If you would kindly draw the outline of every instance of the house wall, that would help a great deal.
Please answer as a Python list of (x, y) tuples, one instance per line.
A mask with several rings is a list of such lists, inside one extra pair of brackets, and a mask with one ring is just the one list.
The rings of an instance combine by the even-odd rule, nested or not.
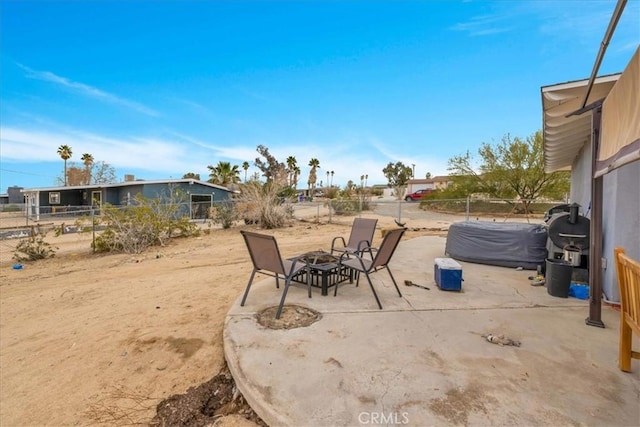
[(136, 185), (132, 186), (125, 186), (112, 189), (117, 192), (117, 205), (127, 205), (131, 204), (135, 197), (139, 194), (143, 193), (143, 185)]
[(587, 143), (583, 148), (579, 154), (577, 159), (572, 167), (571, 178), (570, 203), (577, 203), (581, 206), (580, 210), (580, 214), (585, 215), (589, 209), (591, 198), (591, 144)]
[[(624, 247), (629, 256), (640, 261), (640, 160), (612, 171), (603, 177), (603, 244), (602, 251), (606, 266), (603, 272), (602, 288), (606, 301), (619, 302), (619, 296), (615, 263), (613, 252), (614, 248), (618, 246)], [(591, 213), (588, 209), (591, 201), (591, 146), (587, 143), (572, 166), (571, 187), (571, 202), (576, 202), (582, 206), (581, 213), (591, 217)]]
[[(82, 205), (83, 195), (83, 189), (72, 189), (74, 190), (52, 191), (44, 191), (39, 193), (39, 206), (44, 207), (52, 206), (53, 207), (76, 206)], [(60, 193), (60, 203), (52, 204), (49, 201), (49, 197), (50, 193)]]
[[(219, 201), (229, 199), (230, 192), (213, 188), (193, 182), (193, 184), (183, 183), (171, 184), (172, 189), (175, 191), (179, 190), (185, 193), (196, 194), (214, 194), (213, 201)], [(143, 195), (148, 198), (156, 198), (160, 196), (167, 197), (170, 193), (169, 187), (165, 184), (146, 184), (142, 191)]]
[(603, 283), (611, 284), (610, 292), (605, 291), (608, 300), (619, 302), (619, 296), (615, 263), (613, 252), (614, 248), (619, 246), (624, 248), (629, 256), (640, 261), (640, 161), (636, 161), (615, 170), (604, 176), (603, 185), (603, 257), (607, 259), (607, 266), (603, 274)]

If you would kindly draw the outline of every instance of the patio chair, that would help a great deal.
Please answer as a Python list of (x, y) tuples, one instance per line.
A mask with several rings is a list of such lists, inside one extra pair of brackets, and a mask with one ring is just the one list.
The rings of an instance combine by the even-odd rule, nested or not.
[[(370, 277), (371, 274), (382, 269), (386, 269), (400, 297), (403, 297), (400, 291), (388, 265), (406, 229), (400, 228), (398, 229), (390, 230), (385, 236), (378, 249), (369, 247), (365, 249), (359, 254), (344, 252), (339, 259), (339, 263), (340, 267), (344, 266), (358, 273), (364, 273), (366, 277), (378, 305), (381, 310), (382, 306), (376, 292)], [(334, 296), (337, 296), (338, 283), (335, 284)], [(355, 285), (359, 285), (359, 274)], [(368, 253), (370, 258), (364, 255)]]
[(633, 351), (632, 346), (632, 332), (640, 338), (640, 263), (627, 256), (624, 249), (618, 247), (614, 249), (616, 261), (620, 299), (621, 306), (620, 313), (621, 317), (620, 322), (619, 355), (619, 359), (618, 363), (620, 370), (627, 372), (631, 372), (631, 358), (640, 359), (640, 352)]
[(253, 269), (241, 302), (241, 306), (244, 306), (248, 294), (256, 273), (268, 275), (276, 278), (276, 287), (279, 288), (279, 280), (281, 276), (285, 279), (285, 283), (280, 303), (275, 317), (279, 320), (284, 304), (285, 300), (292, 278), (304, 269), (307, 269), (306, 273), (308, 293), (309, 298), (311, 298), (311, 286), (309, 270), (309, 265), (304, 257), (300, 257), (290, 260), (286, 259), (282, 259), (275, 237), (242, 230), (241, 233), (244, 239), (253, 264)]
[[(343, 252), (359, 253), (367, 247), (371, 246), (377, 222), (377, 219), (357, 218), (353, 222), (348, 242), (347, 244), (342, 236), (336, 237), (332, 240), (331, 249), (331, 255), (335, 252), (345, 253)], [(337, 245), (339, 241), (341, 241), (341, 245)]]

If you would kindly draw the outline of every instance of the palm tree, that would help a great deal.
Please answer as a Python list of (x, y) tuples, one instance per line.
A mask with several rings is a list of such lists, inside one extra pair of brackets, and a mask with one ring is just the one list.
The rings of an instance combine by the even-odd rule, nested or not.
[(247, 172), (250, 165), (249, 164), (247, 161), (244, 161), (242, 165), (242, 167), (244, 171), (245, 174), (244, 179), (245, 184), (247, 181)]
[(312, 168), (311, 169), (309, 173), (309, 179), (308, 181), (310, 189), (314, 189), (317, 178), (316, 171), (317, 168), (320, 168), (320, 164), (318, 159), (317, 158), (313, 158), (309, 161), (308, 165)]
[(238, 165), (231, 166), (230, 162), (219, 161), (215, 167), (210, 165), (206, 167), (211, 171), (210, 178), (208, 182), (224, 186), (231, 184), (236, 183), (240, 181), (239, 174), (239, 169)]
[(301, 171), (300, 167), (296, 166), (295, 166), (294, 170), (293, 181), (293, 185), (294, 189), (297, 189), (298, 179), (301, 173)]
[(58, 148), (57, 152), (60, 157), (64, 160), (64, 186), (68, 185), (67, 184), (67, 160), (72, 157), (72, 148), (67, 145), (62, 145)]
[(293, 187), (294, 185), (295, 177), (294, 179), (295, 174), (295, 170), (297, 166), (297, 161), (295, 157), (293, 156), (289, 156), (286, 160), (287, 168), (288, 168), (287, 172), (289, 183), (289, 185)]
[(91, 167), (94, 163), (94, 159), (92, 155), (88, 153), (84, 153), (81, 158), (85, 166), (85, 177), (86, 183), (87, 185), (91, 183)]

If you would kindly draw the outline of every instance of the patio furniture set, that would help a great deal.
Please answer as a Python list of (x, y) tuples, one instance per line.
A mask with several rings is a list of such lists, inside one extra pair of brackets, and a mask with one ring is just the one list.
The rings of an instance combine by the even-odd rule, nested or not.
[[(334, 287), (334, 296), (336, 296), (339, 284), (349, 280), (351, 284), (355, 278), (358, 287), (360, 274), (365, 275), (378, 306), (382, 310), (382, 305), (369, 275), (381, 269), (386, 269), (400, 297), (402, 294), (388, 265), (406, 229), (402, 228), (387, 230), (382, 242), (378, 248), (371, 247), (377, 219), (356, 218), (353, 223), (348, 243), (341, 237), (337, 237), (332, 240), (330, 252), (319, 251), (306, 253), (290, 259), (282, 259), (275, 237), (248, 231), (241, 231), (253, 264), (253, 270), (241, 301), (241, 307), (245, 304), (256, 273), (269, 275), (276, 278), (276, 289), (280, 284), (280, 278), (284, 278), (284, 288), (275, 318), (280, 319), (289, 287), (292, 282), (307, 284), (308, 298), (312, 297), (312, 286), (319, 287), (323, 296), (327, 296), (329, 287)], [(631, 372), (631, 359), (640, 359), (640, 353), (632, 349), (632, 334), (640, 336), (640, 263), (627, 256), (623, 248), (615, 248), (615, 255), (621, 303), (620, 339), (619, 344), (619, 368), (623, 371)], [(460, 264), (449, 265), (453, 260), (443, 258), (435, 260), (435, 279), (439, 287), (444, 290), (452, 285), (458, 290), (461, 273)]]
[(406, 229), (402, 228), (395, 229), (386, 233), (379, 247), (371, 247), (378, 219), (355, 218), (348, 241), (341, 237), (336, 237), (332, 240), (330, 252), (319, 251), (306, 253), (290, 259), (282, 258), (275, 237), (248, 231), (241, 231), (253, 264), (253, 269), (241, 302), (242, 307), (245, 303), (256, 273), (268, 275), (276, 278), (276, 288), (280, 288), (280, 278), (284, 278), (284, 285), (280, 302), (276, 315), (276, 319), (280, 318), (291, 282), (306, 283), (309, 299), (312, 295), (311, 286), (319, 287), (323, 296), (327, 296), (329, 287), (334, 287), (334, 296), (337, 295), (338, 285), (348, 280), (352, 283), (355, 278), (358, 287), (360, 274), (364, 274), (368, 282), (378, 306), (382, 310), (382, 305), (369, 275), (381, 269), (387, 269), (400, 298), (402, 295), (388, 265)]

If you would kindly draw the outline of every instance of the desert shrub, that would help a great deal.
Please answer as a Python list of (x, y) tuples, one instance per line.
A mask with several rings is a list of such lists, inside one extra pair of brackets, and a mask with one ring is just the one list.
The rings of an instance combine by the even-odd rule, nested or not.
[(330, 207), (336, 215), (351, 215), (359, 212), (360, 208), (360, 202), (358, 199), (342, 198), (337, 198), (332, 200), (331, 200), (329, 205)]
[[(469, 203), (469, 212), (476, 214), (526, 214), (524, 206), (521, 202), (495, 199), (471, 199)], [(467, 202), (466, 198), (454, 199), (448, 199), (434, 198), (430, 195), (420, 200), (420, 207), (425, 210), (462, 213), (467, 211)], [(538, 214), (545, 213), (559, 202), (534, 202), (529, 205), (528, 214)]]
[(76, 228), (78, 233), (83, 233), (92, 232), (95, 228), (95, 227), (99, 226), (101, 221), (100, 216), (81, 215), (74, 221), (74, 225)]
[(324, 197), (328, 199), (334, 199), (339, 196), (338, 195), (340, 191), (341, 190), (337, 187), (330, 187), (324, 189)]
[(383, 196), (384, 192), (383, 188), (373, 187), (369, 189), (369, 191), (372, 196), (377, 196), (375, 197)]
[(291, 186), (287, 185), (282, 188), (278, 191), (278, 197), (282, 198), (283, 199), (293, 199), (297, 198), (298, 191), (294, 188)]
[(229, 200), (224, 200), (226, 201), (219, 202), (213, 207), (209, 210), (210, 217), (213, 223), (222, 225), (223, 229), (228, 229), (233, 225), (234, 221), (238, 220), (240, 216), (238, 210), (235, 205), (233, 201)]
[(44, 240), (45, 234), (36, 234), (38, 235), (33, 235), (20, 241), (16, 247), (14, 253), (13, 258), (20, 262), (25, 261), (32, 261), (54, 257), (55, 253), (58, 248), (53, 246)]
[(243, 185), (240, 196), (237, 199), (237, 207), (246, 224), (258, 224), (267, 229), (280, 228), (286, 225), (288, 220), (292, 218), (293, 212), (293, 208), (290, 198), (281, 196), (281, 192), (283, 188), (274, 182), (270, 182), (263, 184), (256, 182), (251, 182)]
[(118, 208), (108, 204), (103, 205), (102, 216), (106, 229), (95, 240), (95, 250), (99, 252), (112, 252), (139, 253), (152, 246), (164, 246), (169, 239), (178, 236), (189, 236), (198, 234), (198, 228), (186, 215), (181, 214), (185, 206), (176, 197), (148, 199), (138, 194), (134, 199), (134, 204), (122, 208)]
[(370, 209), (370, 196), (361, 191), (361, 189), (358, 189), (351, 193), (347, 192), (348, 191), (341, 192), (340, 196), (328, 202), (329, 207), (331, 208), (336, 215), (350, 215)]

